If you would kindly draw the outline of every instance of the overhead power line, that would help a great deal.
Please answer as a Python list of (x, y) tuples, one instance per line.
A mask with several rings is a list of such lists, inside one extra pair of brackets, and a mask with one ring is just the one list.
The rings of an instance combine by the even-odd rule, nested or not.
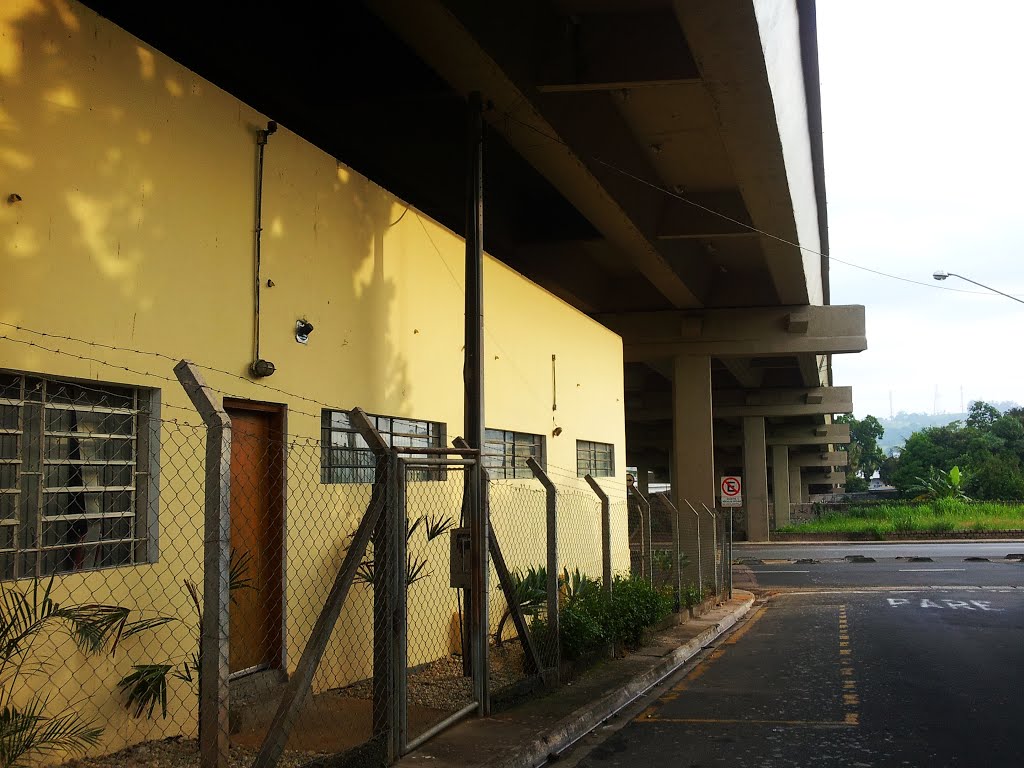
[(517, 118), (505, 111), (506, 120), (515, 123), (554, 143), (558, 144), (575, 153), (588, 158), (612, 171), (709, 214), (763, 236), (837, 263), (884, 277), (933, 289), (977, 295), (992, 295), (979, 291), (952, 288), (945, 286), (896, 275), (832, 256), (817, 250), (804, 246), (771, 232), (766, 231), (730, 216), (687, 197), (679, 192), (639, 176), (597, 155), (580, 153), (564, 140)]

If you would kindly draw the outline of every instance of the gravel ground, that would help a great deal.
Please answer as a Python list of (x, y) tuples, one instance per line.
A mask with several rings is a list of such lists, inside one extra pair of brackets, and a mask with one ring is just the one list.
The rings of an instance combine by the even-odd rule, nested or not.
[[(408, 699), (410, 704), (444, 711), (455, 711), (472, 701), (472, 680), (462, 676), (462, 661), (460, 657), (445, 657), (409, 672), (408, 680)], [(490, 675), (492, 690), (499, 690), (523, 679), (523, 654), (521, 646), (515, 640), (498, 647), (492, 645), (490, 649)], [(372, 699), (372, 680), (365, 680), (332, 692), (336, 695), (361, 699)]]
[[(138, 744), (104, 756), (74, 759), (64, 764), (66, 768), (200, 768), (198, 740), (172, 737)], [(472, 701), (472, 680), (462, 677), (462, 663), (459, 657), (446, 657), (420, 667), (409, 674), (409, 704), (441, 711), (455, 711)], [(499, 690), (523, 679), (523, 653), (518, 643), (513, 641), (491, 649), (491, 684), (493, 690)], [(325, 694), (369, 700), (372, 696), (372, 680), (365, 681)], [(257, 750), (239, 746), (231, 746), (229, 768), (249, 768)], [(284, 753), (278, 768), (297, 768), (322, 755), (318, 753), (289, 751)]]
[[(63, 764), (67, 768), (200, 768), (200, 757), (197, 739), (171, 738), (138, 744), (105, 756), (75, 759)], [(229, 768), (248, 768), (255, 758), (256, 750), (232, 746), (228, 762)], [(279, 768), (297, 768), (322, 755), (309, 752), (286, 752), (278, 764)]]

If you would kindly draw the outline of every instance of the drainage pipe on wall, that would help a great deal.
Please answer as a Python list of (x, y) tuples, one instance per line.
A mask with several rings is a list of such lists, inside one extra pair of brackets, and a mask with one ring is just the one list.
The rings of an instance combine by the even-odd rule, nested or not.
[(260, 322), (261, 284), (261, 252), (263, 179), (264, 163), (264, 150), (269, 138), (277, 129), (276, 121), (270, 120), (266, 129), (257, 129), (256, 140), (258, 153), (257, 161), (255, 209), (254, 272), (254, 340), (253, 361), (250, 370), (254, 377), (265, 377), (271, 375), (275, 369), (274, 365), (260, 357)]

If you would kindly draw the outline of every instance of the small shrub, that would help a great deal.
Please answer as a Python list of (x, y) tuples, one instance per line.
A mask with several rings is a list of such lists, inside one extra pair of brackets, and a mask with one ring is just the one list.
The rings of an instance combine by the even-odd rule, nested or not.
[(632, 648), (641, 642), (645, 629), (661, 620), (671, 612), (673, 603), (670, 590), (649, 585), (641, 576), (616, 576), (613, 582), (611, 596), (604, 592), (599, 581), (581, 574), (577, 568), (571, 577), (567, 568), (563, 573), (563, 602), (560, 612), (560, 642), (563, 658), (575, 659), (587, 656), (611, 642)]
[(681, 596), (682, 606), (688, 608), (700, 604), (708, 595), (710, 591), (706, 589), (702, 591), (696, 584), (690, 583), (683, 586)]
[(569, 602), (560, 610), (560, 641), (563, 658), (576, 659), (594, 652), (607, 643), (609, 638), (606, 633), (603, 621), (604, 610), (599, 595)]
[(611, 639), (628, 647), (635, 647), (641, 640), (644, 629), (656, 623), (669, 614), (672, 607), (672, 600), (665, 591), (657, 590), (636, 574), (629, 577), (614, 577), (611, 600), (607, 615), (606, 626)]

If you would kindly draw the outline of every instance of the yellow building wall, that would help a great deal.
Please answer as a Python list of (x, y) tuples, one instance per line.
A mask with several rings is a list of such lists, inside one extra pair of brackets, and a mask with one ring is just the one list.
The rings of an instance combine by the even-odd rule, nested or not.
[[(320, 409), (324, 405), (443, 422), (451, 439), (462, 431), (463, 241), (449, 231), (282, 126), (267, 144), (263, 199), (261, 356), (277, 364), (275, 376), (258, 383), (246, 374), (253, 357), (253, 288), (256, 132), (268, 119), (72, 0), (6, 0), (0, 9), (0, 368), (156, 388), (162, 398), (160, 559), (154, 564), (62, 576), (54, 585), (60, 599), (115, 602), (182, 619), (145, 638), (128, 638), (113, 657), (86, 659), (60, 645), (53, 680), (58, 689), (73, 686), (107, 727), (100, 752), (145, 739), (195, 731), (196, 701), (187, 683), (172, 680), (169, 719), (135, 720), (126, 715), (115, 684), (136, 663), (184, 658), (195, 646), (192, 609), (182, 579), (201, 581), (202, 433), (197, 415), (172, 374), (173, 360), (186, 357), (200, 365), (210, 385), (225, 395), (287, 405), (289, 438), (285, 642), (289, 669), (294, 667), (368, 496), (368, 487), (319, 484)], [(615, 445), (615, 476), (601, 482), (621, 502), (625, 473), (621, 339), (489, 256), (485, 264), (485, 398), (487, 427), (545, 434), (548, 469), (558, 484), (578, 488), (562, 522), (563, 564), (600, 576), (600, 516), (594, 494), (576, 476), (576, 439)], [(543, 563), (544, 498), (535, 480), (500, 482), (492, 492), (493, 525), (512, 568)], [(434, 581), (415, 584), (410, 626), (428, 628), (410, 644), (412, 664), (428, 661), (446, 644), (455, 597), (447, 585), (447, 537), (412, 545), (428, 558)], [(370, 674), (371, 601), (369, 588), (356, 584), (316, 682), (318, 689), (347, 684)], [(316, 327), (307, 345), (296, 344), (293, 327), (300, 317)], [(616, 544), (615, 569), (629, 570), (628, 551)], [(556, 357), (557, 391), (552, 391), (552, 355)], [(617, 543), (626, 522), (615, 515)]]

